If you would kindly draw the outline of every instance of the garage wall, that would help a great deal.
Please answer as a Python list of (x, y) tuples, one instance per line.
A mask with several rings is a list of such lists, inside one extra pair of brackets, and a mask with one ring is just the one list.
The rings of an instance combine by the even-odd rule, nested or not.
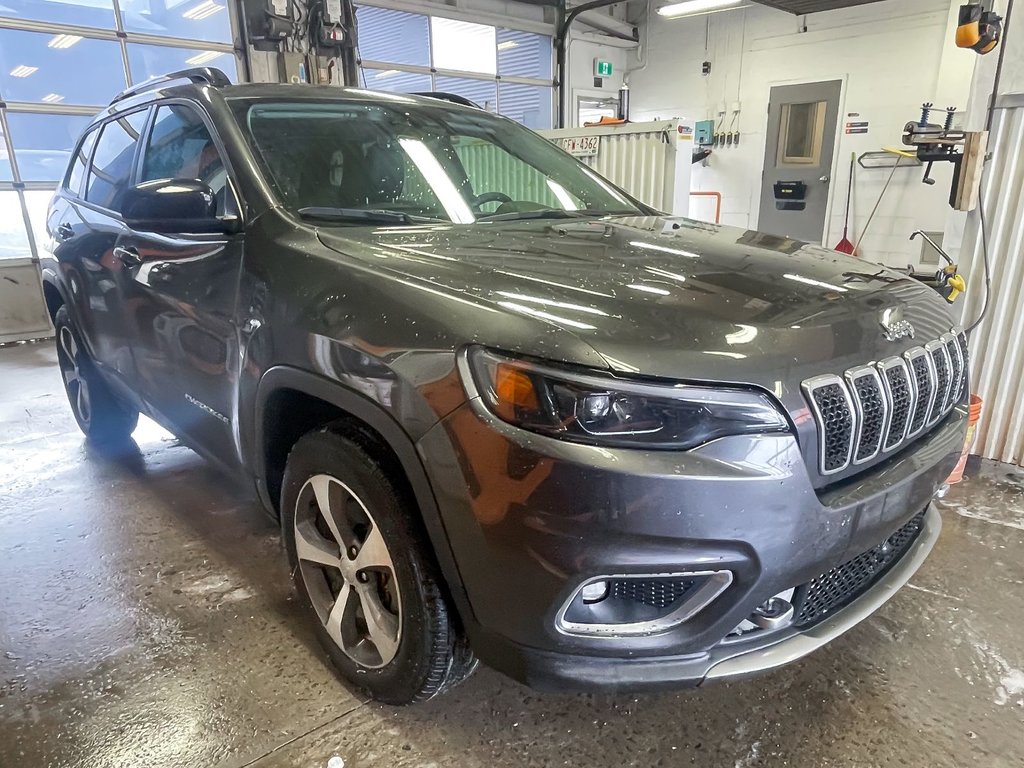
[[(772, 84), (838, 79), (846, 80), (843, 114), (855, 112), (871, 124), (869, 135), (840, 136), (831, 190), (833, 198), (825, 243), (833, 246), (841, 237), (850, 154), (878, 150), (884, 146), (899, 146), (904, 123), (917, 118), (922, 101), (966, 107), (976, 55), (957, 49), (952, 43), (959, 0), (890, 0), (866, 6), (811, 15), (803, 18), (759, 6), (689, 19), (668, 20), (654, 15), (640, 33), (647, 36), (647, 67), (630, 75), (634, 119), (678, 117), (714, 120), (720, 108), (729, 111), (724, 128), (729, 129), (733, 105), (738, 102), (741, 109), (735, 124), (742, 133), (740, 147), (718, 150), (705, 167), (695, 167), (694, 189), (724, 193), (723, 223), (756, 229), (769, 94)], [(919, 262), (921, 242), (909, 243), (909, 233), (918, 228), (942, 232), (950, 213), (947, 202), (951, 180), (950, 167), (936, 167), (934, 188), (921, 184), (922, 169), (899, 169), (861, 250), (865, 257), (898, 267)], [(857, 169), (853, 232), (860, 233), (890, 171)], [(701, 63), (706, 59), (713, 63), (711, 77), (701, 76)]]

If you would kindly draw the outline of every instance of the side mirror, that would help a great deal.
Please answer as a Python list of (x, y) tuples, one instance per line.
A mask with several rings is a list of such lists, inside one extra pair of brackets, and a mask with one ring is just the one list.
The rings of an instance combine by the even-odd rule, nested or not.
[(127, 226), (135, 230), (162, 233), (227, 233), (237, 231), (237, 220), (233, 218), (218, 218), (216, 195), (206, 183), (192, 179), (161, 179), (142, 183), (125, 191), (122, 197), (121, 212)]

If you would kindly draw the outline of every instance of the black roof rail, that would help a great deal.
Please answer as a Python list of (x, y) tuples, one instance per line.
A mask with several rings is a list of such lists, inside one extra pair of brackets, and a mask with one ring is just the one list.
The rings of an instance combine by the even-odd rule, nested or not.
[(175, 81), (187, 81), (197, 84), (206, 84), (217, 87), (231, 86), (231, 82), (223, 71), (217, 68), (205, 67), (178, 71), (150, 78), (117, 94), (112, 100), (112, 104), (138, 94), (161, 87)]
[(445, 92), (432, 91), (430, 92), (416, 92), (411, 95), (438, 99), (465, 106), (481, 109), (480, 105), (465, 97), (453, 93)]

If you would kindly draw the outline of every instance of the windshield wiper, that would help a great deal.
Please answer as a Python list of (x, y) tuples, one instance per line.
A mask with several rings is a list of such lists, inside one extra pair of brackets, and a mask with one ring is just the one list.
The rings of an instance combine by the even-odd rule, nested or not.
[(477, 221), (496, 222), (535, 219), (548, 219), (579, 218), (588, 214), (584, 212), (574, 211), (569, 211), (561, 209), (537, 209), (539, 210), (518, 211), (501, 214), (493, 214), (478, 217)]
[(415, 217), (405, 212), (376, 209), (367, 209), (336, 207), (309, 206), (298, 209), (298, 214), (304, 218), (316, 219), (339, 222), (376, 223), (386, 224), (390, 223), (413, 224), (420, 222), (436, 222), (441, 220), (425, 217)]

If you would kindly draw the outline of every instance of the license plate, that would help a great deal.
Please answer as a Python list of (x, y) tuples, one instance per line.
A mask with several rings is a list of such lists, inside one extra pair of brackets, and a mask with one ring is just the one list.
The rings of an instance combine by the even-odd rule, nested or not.
[(563, 150), (577, 157), (594, 156), (598, 155), (600, 138), (599, 136), (589, 136), (585, 137), (561, 138), (561, 146)]

